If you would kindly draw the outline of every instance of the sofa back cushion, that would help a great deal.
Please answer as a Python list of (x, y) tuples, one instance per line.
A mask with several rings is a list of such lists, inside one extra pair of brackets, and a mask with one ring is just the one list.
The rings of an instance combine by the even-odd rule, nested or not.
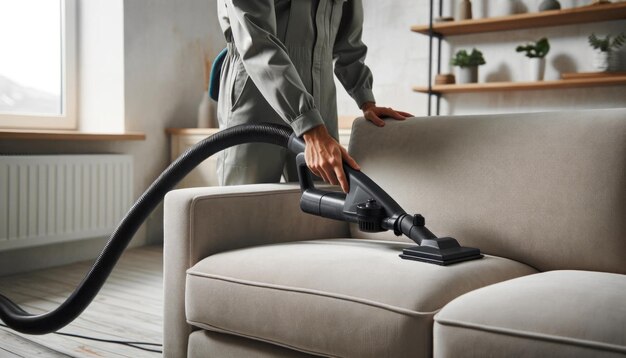
[[(360, 118), (354, 123), (350, 144), (350, 152), (368, 175), (392, 196), (409, 213), (420, 213), (426, 216), (426, 226), (438, 236), (453, 236), (466, 246), (478, 247), (485, 253), (514, 259), (542, 270), (575, 269), (626, 273), (626, 109), (597, 110), (522, 114), (451, 116), (416, 118), (399, 121), (388, 120), (385, 127), (379, 128)], [(392, 233), (366, 234), (352, 226), (352, 236), (363, 238), (394, 238)]]

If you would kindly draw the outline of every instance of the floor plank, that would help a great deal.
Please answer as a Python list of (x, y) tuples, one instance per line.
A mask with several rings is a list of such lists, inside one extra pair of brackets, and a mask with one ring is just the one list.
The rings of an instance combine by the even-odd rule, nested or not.
[(0, 352), (0, 357), (5, 357), (9, 358), (18, 357), (26, 357), (24, 358), (36, 357), (65, 358), (70, 356), (52, 350), (40, 345), (35, 344), (15, 334), (0, 328)]
[[(162, 247), (143, 247), (129, 250), (125, 253), (98, 295), (82, 315), (60, 332), (96, 337), (103, 339), (160, 343), (162, 339), (163, 290), (162, 283)], [(41, 313), (54, 309), (67, 298), (89, 270), (93, 262), (81, 262), (60, 267), (4, 277), (0, 277), (0, 292), (10, 298), (30, 312)], [(149, 352), (122, 345), (114, 344), (52, 334), (37, 336), (25, 335), (0, 327), (0, 357), (138, 357), (159, 357), (158, 353)]]

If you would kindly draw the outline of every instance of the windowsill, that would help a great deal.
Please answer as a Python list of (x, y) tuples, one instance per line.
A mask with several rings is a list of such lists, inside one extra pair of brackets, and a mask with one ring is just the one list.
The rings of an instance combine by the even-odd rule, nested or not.
[(138, 132), (114, 133), (105, 133), (83, 132), (68, 130), (47, 130), (43, 129), (39, 130), (35, 129), (22, 130), (16, 129), (0, 129), (0, 139), (5, 140), (59, 140), (82, 141), (121, 141), (144, 140), (146, 137), (144, 133)]

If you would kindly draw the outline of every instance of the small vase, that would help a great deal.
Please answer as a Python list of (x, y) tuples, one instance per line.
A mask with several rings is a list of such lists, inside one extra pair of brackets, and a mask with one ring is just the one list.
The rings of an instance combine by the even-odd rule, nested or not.
[(516, 0), (500, 0), (495, 2), (494, 6), (493, 15), (491, 16), (496, 17), (509, 16), (515, 14), (516, 12)]
[(456, 16), (455, 20), (459, 21), (460, 20), (465, 20), (472, 19), (472, 5), (470, 0), (460, 0), (458, 3), (456, 11)]
[(560, 10), (561, 8), (559, 1), (555, 0), (545, 0), (540, 4), (539, 9), (539, 11), (541, 11)]
[(592, 65), (593, 65), (594, 70), (601, 72), (605, 72), (615, 70), (617, 69), (617, 57), (613, 52), (609, 51), (600, 51), (598, 50), (594, 52), (593, 61)]
[(478, 66), (471, 66), (469, 67), (456, 67), (456, 82), (459, 84), (478, 83)]
[(529, 81), (543, 81), (544, 78), (546, 61), (545, 58), (529, 58)]

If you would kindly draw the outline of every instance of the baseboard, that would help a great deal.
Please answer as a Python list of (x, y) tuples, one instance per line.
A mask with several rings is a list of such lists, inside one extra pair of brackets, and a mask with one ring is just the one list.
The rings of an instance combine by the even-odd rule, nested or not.
[[(10, 250), (0, 252), (0, 277), (4, 276), (60, 266), (82, 261), (93, 260), (99, 255), (107, 241), (109, 237), (101, 237), (92, 239), (67, 242), (27, 248)], [(128, 248), (146, 245), (148, 241), (140, 231), (130, 243)]]

